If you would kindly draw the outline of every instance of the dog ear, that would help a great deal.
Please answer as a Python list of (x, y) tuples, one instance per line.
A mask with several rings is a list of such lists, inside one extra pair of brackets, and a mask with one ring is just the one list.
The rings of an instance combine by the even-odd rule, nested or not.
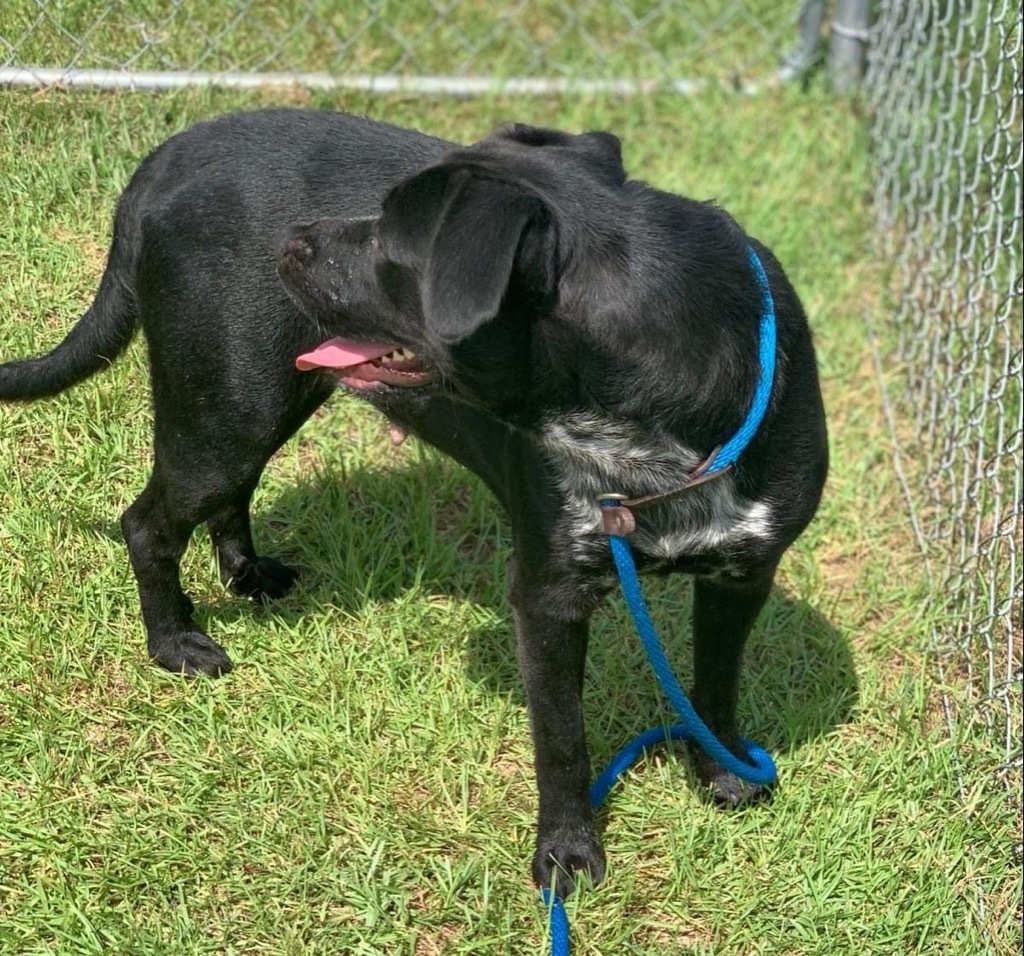
[(491, 138), (507, 140), (533, 147), (559, 147), (574, 150), (590, 159), (610, 181), (619, 186), (626, 182), (627, 175), (623, 165), (621, 140), (612, 133), (601, 131), (592, 131), (580, 134), (573, 134), (557, 130), (534, 127), (518, 123), (510, 123), (499, 128)]
[(591, 131), (578, 136), (577, 141), (602, 167), (608, 176), (618, 185), (622, 185), (627, 177), (623, 164), (621, 141), (615, 134), (602, 131)]
[(528, 307), (542, 307), (554, 292), (557, 254), (553, 218), (541, 199), (512, 184), (482, 176), (464, 167), (438, 167), (414, 178), (390, 195), (385, 205), (386, 213), (399, 213), (398, 225), (405, 248), (423, 250), (417, 257), (421, 271), (420, 292), (425, 322), (444, 343), (451, 344), (461, 340), (497, 315), (511, 286)]

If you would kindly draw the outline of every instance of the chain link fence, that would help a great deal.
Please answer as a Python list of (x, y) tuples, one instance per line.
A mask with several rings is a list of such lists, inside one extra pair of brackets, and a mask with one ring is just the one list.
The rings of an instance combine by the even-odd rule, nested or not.
[(878, 236), (892, 264), (893, 322), (898, 338), (895, 354), (882, 360), (904, 372), (890, 392), (895, 413), (898, 456), (914, 461), (906, 486), (913, 522), (924, 553), (938, 622), (932, 633), (942, 687), (956, 687), (944, 700), (949, 732), (959, 739), (989, 739), (994, 770), (1020, 809), (1022, 752), (1022, 521), (1022, 336), (1022, 13), (1018, 0), (891, 0), (880, 5), (872, 34), (867, 90), (874, 117), (873, 135), (877, 172)]
[(243, 0), (229, 5), (200, 0), (135, 0), (130, 4), (92, 0), (13, 0), (0, 9), (0, 83), (170, 86), (201, 81), (250, 86), (280, 82), (460, 93), (487, 91), (503, 76), (507, 91), (549, 92), (568, 82), (627, 92), (659, 85), (689, 91), (711, 81), (745, 89), (770, 79), (793, 77), (822, 61), (825, 29), (831, 37), (830, 62), (839, 85), (858, 73), (866, 43), (871, 55), (865, 90), (874, 118), (879, 241), (894, 264), (892, 322), (899, 341), (894, 354), (884, 354), (900, 462), (908, 461), (907, 495), (939, 614), (933, 637), (943, 685), (958, 688), (944, 701), (950, 734), (990, 740), (988, 761), (1019, 802), (1021, 777), (1022, 451), (1021, 8), (1016, 0), (877, 0), (869, 34), (867, 0), (660, 0), (504, 0), (503, 4), (449, 0), (373, 0), (349, 4), (326, 0)]
[(229, 5), (203, 0), (135, 0), (130, 4), (92, 0), (13, 0), (0, 15), (0, 67), (9, 82), (88, 82), (92, 85), (178, 85), (208, 80), (245, 85), (296, 82), (314, 85), (474, 93), (494, 87), (545, 91), (573, 81), (617, 89), (632, 85), (669, 85), (685, 90), (709, 81), (745, 86), (778, 70), (781, 47), (792, 44), (800, 3), (765, 0), (510, 0), (496, 3), (443, 0), (374, 0), (340, 3), (330, 0), (243, 0)]

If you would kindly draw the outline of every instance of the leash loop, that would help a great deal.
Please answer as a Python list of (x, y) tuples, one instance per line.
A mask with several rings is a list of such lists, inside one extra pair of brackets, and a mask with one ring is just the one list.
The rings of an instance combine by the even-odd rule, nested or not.
[(710, 756), (725, 769), (751, 784), (766, 786), (774, 784), (777, 778), (776, 766), (768, 753), (748, 740), (743, 742), (749, 759), (743, 761), (722, 744), (697, 713), (674, 674), (652, 620), (642, 592), (630, 546), (626, 538), (621, 536), (610, 536), (609, 540), (625, 600), (659, 685), (680, 719), (685, 736), (690, 737)]

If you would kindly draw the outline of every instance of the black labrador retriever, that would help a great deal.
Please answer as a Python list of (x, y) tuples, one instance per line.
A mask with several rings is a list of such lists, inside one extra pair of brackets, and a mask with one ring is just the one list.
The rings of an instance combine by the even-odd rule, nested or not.
[[(468, 148), (357, 117), (320, 111), (268, 110), (226, 116), (176, 135), (145, 158), (119, 202), (109, 260), (93, 305), (52, 353), (0, 366), (0, 399), (24, 401), (58, 393), (108, 365), (143, 326), (151, 365), (155, 454), (151, 479), (121, 521), (139, 588), (150, 657), (171, 671), (220, 675), (232, 668), (225, 651), (197, 628), (179, 580), (179, 560), (195, 526), (207, 523), (226, 583), (238, 594), (276, 598), (294, 582), (294, 570), (253, 550), (249, 498), (269, 458), (339, 385), (376, 405), (400, 429), (412, 432), (480, 475), (507, 512), (515, 548), (508, 585), (531, 716), (540, 804), (534, 878), (567, 894), (578, 871), (600, 881), (606, 864), (587, 797), (591, 776), (580, 703), (589, 617), (616, 582), (598, 503), (601, 494), (657, 495), (678, 489), (712, 450), (733, 436), (747, 412), (758, 375), (758, 327), (762, 298), (747, 258), (749, 244), (763, 261), (779, 320), (775, 380), (767, 416), (734, 470), (637, 512), (632, 542), (641, 570), (695, 575), (693, 704), (726, 746), (743, 756), (735, 719), (743, 644), (770, 590), (778, 560), (815, 513), (827, 470), (826, 428), (809, 328), (797, 296), (775, 258), (714, 204), (684, 199), (626, 178), (616, 137), (598, 132), (575, 135), (513, 124)], [(721, 802), (737, 804), (760, 794), (698, 752), (695, 769)]]

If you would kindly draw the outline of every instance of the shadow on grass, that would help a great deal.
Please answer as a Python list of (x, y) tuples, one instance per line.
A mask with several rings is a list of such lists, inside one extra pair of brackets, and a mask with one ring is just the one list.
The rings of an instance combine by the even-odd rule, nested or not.
[[(278, 557), (300, 569), (300, 582), (289, 596), (272, 604), (273, 614), (289, 624), (297, 624), (306, 612), (326, 605), (358, 614), (395, 601), (412, 590), (467, 601), (494, 611), (500, 623), (472, 631), (464, 643), (467, 679), (493, 692), (508, 695), (526, 706), (517, 670), (514, 633), (504, 593), (509, 544), (498, 506), (480, 482), (453, 463), (436, 456), (406, 451), (398, 468), (323, 471), (311, 479), (284, 486), (276, 496), (262, 499), (254, 517), (258, 550)], [(739, 717), (743, 732), (776, 754), (789, 752), (847, 722), (857, 699), (858, 686), (847, 641), (824, 616), (807, 602), (776, 588), (748, 644)], [(617, 593), (594, 618), (588, 662), (586, 712), (595, 767), (640, 731), (672, 720)], [(647, 579), (644, 586), (657, 624), (683, 686), (691, 684), (689, 634), (692, 597), (689, 579), (678, 575), (664, 580)], [(196, 608), (201, 627), (260, 613), (259, 605), (224, 595)], [(93, 531), (120, 538), (117, 522), (86, 522)], [(210, 547), (199, 535), (192, 547)]]
[[(517, 665), (514, 634), (504, 592), (509, 544), (499, 509), (479, 482), (454, 464), (434, 456), (425, 456), (405, 468), (320, 475), (316, 480), (286, 488), (265, 516), (287, 559), (297, 559), (303, 571), (303, 586), (292, 601), (315, 605), (328, 601), (358, 611), (368, 603), (392, 602), (411, 587), (492, 608), (504, 623), (470, 632), (465, 645), (467, 678), (493, 692), (510, 695), (525, 706)], [(858, 687), (848, 643), (827, 618), (807, 602), (776, 588), (748, 644), (739, 715), (744, 732), (775, 753), (789, 752), (847, 722), (857, 701)], [(672, 719), (616, 593), (595, 617), (589, 654), (587, 704), (588, 729), (597, 763), (642, 729)], [(645, 585), (655, 618), (685, 687), (690, 684), (689, 637), (691, 587), (684, 575), (663, 580), (648, 579)]]

